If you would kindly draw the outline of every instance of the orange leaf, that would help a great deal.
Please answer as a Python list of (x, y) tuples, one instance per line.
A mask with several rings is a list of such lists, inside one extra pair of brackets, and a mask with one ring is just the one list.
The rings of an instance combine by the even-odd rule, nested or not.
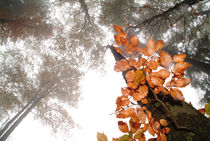
[(130, 37), (130, 44), (134, 47), (135, 47), (139, 46), (140, 42), (139, 44), (139, 40), (137, 36), (135, 35), (134, 35)]
[(168, 134), (170, 132), (170, 128), (166, 127), (162, 129), (162, 132)]
[(165, 81), (162, 79), (161, 78), (152, 76), (151, 79), (151, 81), (154, 85), (159, 86), (163, 86), (163, 85)]
[(128, 97), (119, 96), (116, 101), (117, 106), (117, 110), (116, 108), (117, 112), (121, 107), (126, 106), (128, 106), (130, 102), (128, 98)]
[(165, 43), (161, 40), (157, 40), (155, 44), (155, 51), (161, 50), (165, 45)]
[(176, 63), (184, 62), (185, 57), (186, 59), (186, 54), (177, 54), (179, 55), (174, 55), (173, 57), (173, 61)]
[(129, 124), (130, 130), (131, 128), (134, 134), (140, 127), (141, 125), (141, 123), (135, 122), (134, 123), (132, 119), (129, 120)]
[(131, 67), (136, 65), (137, 61), (134, 59), (130, 57), (129, 57), (128, 61), (130, 66), (131, 66)]
[(122, 59), (122, 60), (116, 62), (115, 67), (114, 65), (114, 70), (118, 72), (123, 71), (125, 71), (129, 69), (130, 67), (126, 59)]
[(148, 119), (152, 118), (152, 113), (148, 110), (146, 110), (147, 117)]
[(144, 104), (148, 104), (149, 103), (147, 99), (146, 98), (142, 98), (144, 99), (141, 99), (141, 103)]
[(179, 89), (175, 88), (170, 88), (170, 92), (172, 97), (173, 97), (174, 100), (183, 101), (184, 101), (184, 98), (182, 93)]
[(148, 87), (145, 85), (141, 86), (140, 85), (138, 89), (133, 95), (133, 99), (136, 101), (138, 101), (146, 97), (148, 93)]
[(135, 73), (134, 70), (130, 70), (132, 71), (128, 71), (125, 76), (125, 77), (127, 81), (127, 82), (131, 82), (134, 81), (135, 77)]
[(127, 118), (132, 116), (133, 114), (134, 112), (135, 114), (135, 109), (133, 108), (127, 108), (125, 111), (124, 109), (119, 112), (120, 113), (115, 116), (118, 118)]
[(173, 86), (178, 87), (184, 87), (188, 85), (192, 80), (189, 78), (181, 78), (177, 80), (176, 80)]
[(157, 133), (160, 129), (161, 127), (159, 122), (157, 121), (155, 121), (152, 125), (153, 130)]
[(153, 60), (150, 60), (147, 64), (147, 65), (150, 69), (155, 70), (158, 68), (159, 64), (159, 63)]
[(121, 91), (124, 97), (126, 96), (130, 96), (132, 93), (132, 91), (130, 89), (126, 88), (121, 88)]
[(160, 124), (163, 126), (167, 126), (168, 125), (166, 120), (164, 119), (160, 119)]
[(174, 66), (173, 71), (173, 72), (175, 75), (179, 75), (183, 74), (185, 70), (189, 68), (189, 67), (192, 65), (187, 62), (181, 62), (179, 63), (178, 63)]
[(168, 68), (171, 66), (172, 60), (171, 56), (167, 53), (163, 51), (161, 51), (159, 52), (160, 58), (160, 63), (163, 67)]
[(150, 75), (146, 75), (146, 79), (148, 83), (151, 88), (154, 88), (154, 85), (151, 80), (151, 76)]
[(145, 124), (146, 122), (146, 114), (142, 111), (144, 110), (138, 110), (137, 112), (137, 116), (139, 120), (142, 124)]
[(139, 84), (136, 82), (128, 82), (127, 84), (129, 88), (134, 89), (136, 89), (137, 88)]
[(118, 25), (113, 25), (113, 27), (116, 32), (123, 33), (124, 31), (122, 27)]
[(161, 139), (161, 141), (167, 141), (167, 138), (165, 134), (161, 133), (160, 135)]
[(152, 71), (151, 76), (159, 77), (163, 79), (165, 79), (169, 77), (170, 75), (170, 71), (167, 69), (162, 69), (157, 72), (153, 72)]
[(122, 46), (122, 45), (126, 45), (128, 41), (127, 40), (126, 38), (127, 36), (126, 32), (125, 34), (119, 33), (115, 35), (114, 36), (115, 40), (117, 44), (117, 45)]
[(150, 124), (148, 127), (148, 131), (153, 137), (155, 134), (155, 132), (151, 126)]
[(142, 67), (140, 66), (145, 66), (147, 61), (145, 58), (143, 58), (139, 57), (137, 62), (135, 66), (137, 68)]
[(155, 44), (155, 42), (150, 38), (149, 38), (146, 44), (146, 49), (149, 56), (153, 55), (156, 51)]
[(118, 127), (121, 132), (125, 133), (129, 133), (129, 129), (127, 123), (126, 123), (122, 121), (118, 121)]

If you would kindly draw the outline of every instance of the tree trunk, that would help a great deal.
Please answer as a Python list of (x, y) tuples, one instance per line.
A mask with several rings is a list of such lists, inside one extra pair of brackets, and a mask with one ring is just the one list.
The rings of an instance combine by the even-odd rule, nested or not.
[[(186, 102), (182, 102), (174, 101), (172, 97), (170, 95), (164, 96), (164, 101), (160, 102), (156, 100), (146, 105), (148, 109), (152, 112), (152, 115), (156, 121), (163, 118), (167, 120), (168, 122), (168, 126), (171, 130), (171, 131), (167, 136), (167, 140), (170, 141), (210, 141), (210, 120), (193, 107), (187, 103)], [(113, 49), (111, 49), (114, 56), (117, 62), (121, 58), (119, 54)], [(150, 90), (148, 96), (152, 99), (156, 98)], [(156, 97), (162, 100), (163, 96)], [(138, 101), (139, 105), (143, 105), (139, 102)]]

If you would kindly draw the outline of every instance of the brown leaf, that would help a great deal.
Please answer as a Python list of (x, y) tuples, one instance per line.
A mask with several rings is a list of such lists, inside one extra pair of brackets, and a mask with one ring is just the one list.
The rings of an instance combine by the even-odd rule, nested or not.
[(173, 97), (174, 100), (183, 101), (184, 101), (184, 98), (182, 93), (179, 89), (175, 88), (170, 88), (170, 92), (172, 97)]
[(125, 133), (129, 133), (129, 129), (127, 123), (126, 123), (122, 121), (118, 121), (118, 127), (121, 132)]
[(127, 118), (132, 116), (133, 114), (134, 112), (135, 114), (135, 109), (133, 108), (127, 108), (125, 111), (124, 109), (119, 112), (120, 113), (115, 116), (118, 118)]
[(159, 63), (153, 60), (150, 60), (147, 64), (147, 65), (150, 69), (155, 70), (158, 68), (159, 64)]
[(113, 29), (114, 27), (115, 32), (124, 33), (124, 31), (122, 27), (118, 25), (113, 25)]
[(162, 49), (165, 45), (165, 43), (161, 40), (157, 40), (155, 44), (155, 51), (158, 51)]
[(155, 132), (151, 126), (150, 124), (148, 127), (148, 131), (153, 137), (155, 134)]
[(162, 79), (158, 77), (151, 76), (151, 81), (154, 85), (159, 86), (163, 86), (163, 85), (165, 81)]
[(184, 62), (185, 57), (186, 59), (186, 54), (177, 54), (179, 55), (174, 55), (173, 57), (173, 61), (176, 63)]
[(115, 35), (114, 34), (114, 38), (118, 46), (119, 44), (119, 46), (126, 45), (128, 43), (127, 38), (126, 40), (127, 34), (125, 33), (119, 33)]
[(163, 126), (167, 126), (168, 125), (166, 120), (164, 119), (160, 119), (160, 124)]
[(131, 57), (129, 57), (128, 61), (130, 66), (132, 67), (136, 65), (137, 61)]
[(170, 132), (170, 128), (166, 127), (162, 129), (162, 132), (168, 134)]
[(150, 38), (149, 38), (146, 44), (146, 49), (149, 56), (153, 55), (156, 51), (155, 44), (155, 42)]
[(199, 109), (197, 110), (203, 114), (205, 114), (205, 108), (201, 108), (203, 109)]
[(126, 59), (122, 59), (122, 60), (116, 62), (115, 67), (114, 65), (114, 70), (117, 72), (124, 71), (128, 70), (130, 67)]
[(148, 93), (148, 87), (145, 85), (141, 86), (140, 85), (138, 89), (133, 95), (133, 99), (136, 101), (138, 101), (146, 97)]
[(172, 63), (172, 59), (170, 55), (167, 53), (163, 51), (161, 51), (159, 52), (160, 58), (160, 63), (163, 67), (168, 68), (170, 67)]
[(154, 85), (151, 80), (151, 76), (150, 75), (146, 75), (146, 79), (148, 83), (151, 88), (154, 88)]
[(135, 66), (137, 68), (142, 67), (140, 66), (145, 66), (147, 62), (148, 61), (144, 58), (139, 57), (137, 62)]
[(132, 92), (129, 88), (125, 87), (127, 88), (121, 88), (121, 91), (124, 97), (129, 96), (133, 93)]
[(163, 79), (165, 79), (169, 77), (170, 75), (170, 71), (167, 69), (162, 69), (157, 72), (153, 72), (152, 71), (151, 76), (159, 77)]
[(181, 78), (176, 80), (175, 81), (175, 82), (173, 86), (178, 87), (184, 87), (188, 85), (192, 80), (189, 78)]
[(146, 99), (148, 98), (143, 98), (142, 100), (141, 98), (141, 103), (144, 104), (148, 104), (150, 102)]
[(141, 125), (141, 123), (135, 122), (134, 123), (132, 119), (129, 120), (129, 124), (130, 130), (131, 128), (134, 134), (140, 127)]
[(175, 75), (179, 75), (183, 74), (185, 70), (189, 68), (189, 67), (192, 65), (187, 62), (181, 62), (179, 63), (178, 63), (174, 66), (173, 71), (173, 72)]
[(117, 112), (121, 107), (126, 106), (127, 106), (131, 103), (130, 102), (128, 98), (128, 97), (119, 96), (116, 101), (117, 106), (117, 110), (116, 108)]
[(136, 89), (137, 88), (139, 84), (135, 82), (128, 82), (127, 85), (130, 89)]
[(161, 141), (167, 141), (167, 138), (165, 134), (161, 133), (160, 132)]
[(134, 47), (135, 47), (139, 46), (140, 42), (139, 44), (139, 40), (137, 36), (135, 35), (134, 35), (130, 37), (130, 44)]
[(125, 76), (125, 77), (127, 81), (127, 82), (131, 82), (134, 81), (135, 77), (135, 73), (134, 70), (130, 70), (132, 71), (128, 71)]
[(139, 120), (142, 124), (145, 124), (146, 122), (146, 115), (143, 110), (138, 110), (137, 112), (137, 116)]

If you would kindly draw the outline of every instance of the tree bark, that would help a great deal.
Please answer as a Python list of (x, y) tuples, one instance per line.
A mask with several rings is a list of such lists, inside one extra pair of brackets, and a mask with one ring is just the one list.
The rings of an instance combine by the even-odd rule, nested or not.
[[(167, 136), (167, 140), (170, 141), (178, 141), (176, 140), (183, 141), (210, 141), (210, 120), (193, 107), (187, 103), (185, 102), (180, 102), (173, 100), (173, 99), (170, 95), (162, 96), (157, 96), (157, 100), (156, 98), (152, 91), (150, 90), (148, 95), (151, 99), (155, 99), (155, 100), (146, 105), (148, 109), (152, 112), (152, 115), (156, 121), (163, 118), (167, 120), (168, 124), (168, 126), (171, 130), (171, 131)], [(121, 58), (119, 54), (113, 49), (111, 49), (114, 56), (117, 62)], [(143, 105), (139, 102), (138, 101), (139, 105)]]

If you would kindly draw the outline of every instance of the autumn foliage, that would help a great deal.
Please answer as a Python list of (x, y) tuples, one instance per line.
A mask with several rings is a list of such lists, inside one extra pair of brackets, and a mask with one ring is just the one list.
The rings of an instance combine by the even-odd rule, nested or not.
[[(121, 119), (118, 123), (119, 130), (125, 134), (118, 138), (113, 138), (112, 141), (146, 141), (145, 132), (148, 131), (154, 138), (148, 140), (167, 141), (167, 135), (170, 131), (168, 124), (166, 119), (155, 119), (152, 114), (150, 110), (146, 108), (146, 105), (152, 101), (149, 95), (152, 95), (156, 101), (162, 101), (158, 98), (161, 94), (164, 98), (164, 96), (169, 95), (176, 101), (184, 101), (184, 98), (182, 92), (179, 88), (187, 86), (191, 81), (191, 79), (185, 77), (185, 71), (192, 65), (184, 61), (186, 56), (185, 54), (179, 54), (172, 56), (166, 52), (161, 50), (164, 48), (165, 44), (162, 40), (153, 41), (150, 37), (147, 42), (145, 47), (141, 47), (139, 39), (136, 35), (128, 36), (128, 34), (124, 31), (122, 27), (118, 25), (113, 25), (114, 29), (116, 33), (114, 36), (116, 43), (115, 48), (118, 53), (122, 54), (128, 57), (119, 61), (115, 63), (114, 70), (117, 72), (126, 72), (125, 77), (127, 85), (126, 87), (121, 88), (122, 95), (117, 98), (116, 103), (116, 117)], [(124, 119), (128, 119), (128, 123), (125, 122)]]

